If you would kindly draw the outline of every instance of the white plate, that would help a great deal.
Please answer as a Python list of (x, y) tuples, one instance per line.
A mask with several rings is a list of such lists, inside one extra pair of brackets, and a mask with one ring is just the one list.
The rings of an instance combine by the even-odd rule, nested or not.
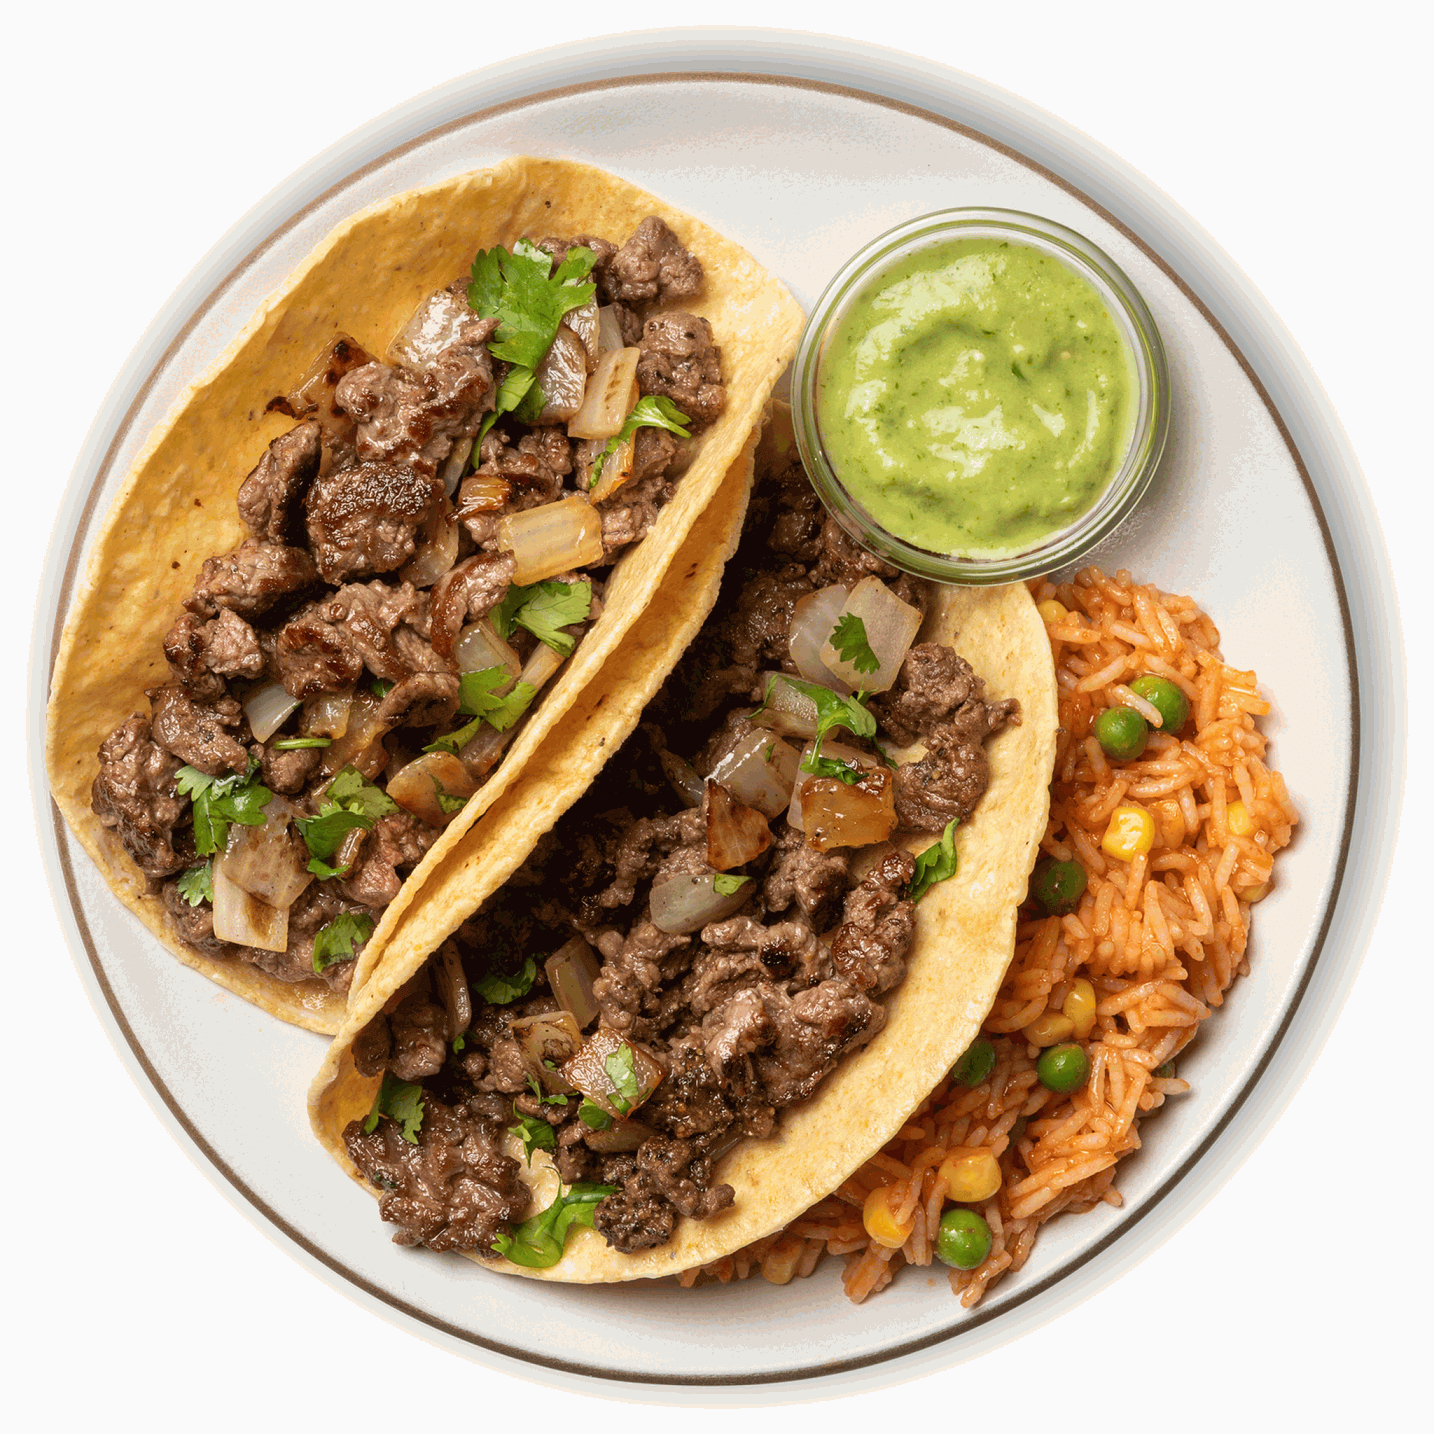
[(580, 1388), (596, 1377), (632, 1396), (672, 1394), (671, 1385), (750, 1385), (753, 1397), (801, 1396), (814, 1378), (844, 1371), (852, 1388), (967, 1358), (1074, 1303), (1137, 1257), (1207, 1195), (1265, 1129), (1298, 1082), (1353, 976), (1373, 912), (1359, 895), (1378, 890), (1399, 762), (1355, 761), (1371, 751), (1402, 753), (1402, 681), (1385, 578), (1371, 560), (1369, 500), (1315, 384), (1264, 305), (1196, 227), (1128, 169), (1047, 117), (949, 70), (860, 46), (764, 33), (682, 31), (583, 43), (486, 70), (405, 105), (312, 162), (220, 243), (150, 330), (117, 382), (70, 483), (38, 610), (31, 712), (41, 713), (55, 633), (94, 526), (148, 431), (318, 237), (375, 199), (522, 151), (564, 154), (616, 170), (741, 241), (810, 304), (838, 264), (873, 234), (922, 211), (958, 204), (1001, 205), (1047, 214), (1088, 235), (1115, 257), (1145, 293), (1168, 345), (1175, 402), (1171, 442), (1153, 500), (1096, 558), (1194, 596), (1217, 617), (1229, 659), (1254, 668), (1279, 702), (1266, 727), (1303, 818), (1274, 895), (1259, 908), (1248, 976), (1180, 1064), (1195, 1089), (1143, 1127), (1144, 1149), (1120, 1168), (1126, 1205), (1047, 1225), (1025, 1270), (1001, 1282), (976, 1312), (962, 1312), (939, 1269), (905, 1272), (892, 1291), (857, 1308), (841, 1298), (836, 1261), (780, 1292), (760, 1281), (683, 1293), (671, 1285), (574, 1290), (484, 1276), (466, 1262), (393, 1247), (370, 1199), (339, 1174), (308, 1134), (302, 1097), (323, 1048), (178, 966), (113, 899), (49, 807), (34, 741), (31, 772), (50, 871), (77, 961), (118, 1049), (161, 1116), (259, 1223), (330, 1282), (444, 1346), (519, 1372), (534, 1365)]

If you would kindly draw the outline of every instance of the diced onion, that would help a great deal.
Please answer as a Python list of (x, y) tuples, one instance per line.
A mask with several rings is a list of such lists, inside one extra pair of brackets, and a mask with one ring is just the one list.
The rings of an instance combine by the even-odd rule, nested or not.
[(774, 732), (805, 738), (815, 737), (818, 726), (818, 713), (816, 703), (807, 695), (787, 680), (787, 674), (776, 672), (764, 672), (760, 678), (764, 707), (752, 716), (753, 723)]
[(663, 747), (660, 753), (660, 762), (669, 781), (686, 806), (696, 807), (701, 805), (704, 792), (704, 780), (691, 765)]
[(522, 663), (514, 649), (498, 635), (490, 620), (483, 618), (464, 627), (454, 645), (454, 659), (460, 673), (476, 672), (496, 666), (507, 667), (515, 681), (520, 674)]
[(588, 371), (592, 372), (599, 358), (600, 326), (598, 306), (594, 297), (576, 309), (569, 311), (564, 320), (566, 325), (582, 343), (586, 354)]
[[(354, 421), (346, 414), (339, 413), (335, 406), (336, 389), (342, 378), (349, 372), (373, 361), (373, 357), (358, 343), (346, 335), (340, 334), (316, 359), (287, 401), (296, 415), (305, 416), (312, 414), (317, 417), (326, 436), (338, 434), (352, 435)], [(327, 464), (330, 455), (326, 452), (323, 461)]]
[[(609, 1028), (600, 1027), (563, 1068), (562, 1074), (570, 1084), (609, 1113), (619, 1118), (629, 1115), (651, 1095), (665, 1075), (664, 1067), (641, 1046), (625, 1039)], [(606, 1068), (607, 1060), (625, 1046), (630, 1053), (632, 1070), (638, 1089), (635, 1099), (624, 1098), (625, 1110), (614, 1103), (615, 1086)]]
[(586, 1028), (600, 1013), (593, 991), (593, 984), (600, 971), (600, 962), (588, 943), (580, 937), (574, 937), (544, 962), (544, 968), (553, 994), (563, 1008), (571, 1014), (580, 1028)]
[(584, 1143), (591, 1149), (601, 1154), (629, 1153), (640, 1148), (643, 1143), (657, 1134), (654, 1128), (639, 1121), (618, 1119), (609, 1129), (585, 1131)]
[(389, 346), (388, 355), (392, 361), (414, 368), (421, 368), (429, 364), (445, 349), (456, 341), (462, 322), (474, 316), (465, 296), (454, 294), (445, 289), (436, 292), (424, 300)]
[(408, 763), (390, 778), (386, 785), (387, 794), (400, 806), (431, 826), (444, 828), (462, 809), (445, 811), (440, 795), (465, 801), (476, 791), (479, 784), (467, 767), (457, 756), (441, 751), (423, 755)]
[(420, 588), (429, 587), (453, 567), (458, 555), (460, 535), (460, 527), (449, 499), (444, 496), (436, 505), (420, 531), (416, 555), (398, 572), (401, 578)]
[(572, 1015), (564, 1010), (515, 1019), (509, 1029), (518, 1043), (525, 1071), (551, 1092), (563, 1092), (574, 1088), (561, 1069), (582, 1047), (582, 1035)]
[(306, 700), (300, 723), (303, 735), (342, 738), (347, 730), (353, 697), (352, 693), (328, 693)]
[(588, 359), (586, 347), (566, 324), (559, 325), (553, 342), (536, 371), (536, 378), (544, 396), (544, 405), (536, 421), (540, 424), (566, 423), (582, 408), (588, 379)]
[(598, 308), (598, 344), (600, 353), (622, 348), (624, 344), (619, 323), (613, 306), (605, 305)]
[(389, 726), (377, 716), (381, 700), (370, 692), (358, 692), (352, 698), (346, 731), (324, 751), (320, 766), (321, 775), (331, 776), (352, 764), (367, 778), (375, 777), (387, 762), (387, 755), (382, 739)]
[[(869, 753), (828, 740), (823, 743), (821, 753), (823, 757), (846, 762), (860, 767), (865, 771), (874, 767), (877, 760)], [(803, 788), (812, 778), (811, 774), (800, 771), (800, 765), (788, 811), (788, 822), (800, 831), (804, 831), (803, 816)], [(800, 753), (799, 763), (805, 763), (812, 755), (815, 743), (809, 745)]]
[(262, 743), (268, 741), (300, 705), (300, 701), (290, 696), (280, 681), (264, 682), (248, 694), (243, 705), (254, 739)]
[(466, 470), (474, 446), (472, 439), (457, 439), (445, 463), (441, 476), (447, 497), (451, 500), (458, 488)]
[(875, 673), (860, 673), (852, 663), (843, 662), (828, 638), (821, 649), (821, 660), (825, 668), (838, 679), (871, 692), (887, 691), (895, 682), (906, 654), (922, 623), (921, 611), (901, 600), (878, 577), (870, 576), (861, 580), (852, 591), (837, 619), (849, 615), (859, 618), (865, 630), (867, 642), (880, 665)]
[(670, 934), (687, 934), (732, 915), (744, 904), (755, 888), (755, 882), (747, 880), (732, 895), (721, 895), (714, 888), (714, 872), (702, 873), (680, 873), (658, 878), (653, 884), (650, 897), (651, 921), (661, 930)]
[(821, 653), (849, 597), (849, 590), (843, 585), (833, 584), (803, 598), (795, 606), (788, 632), (788, 644), (791, 658), (801, 676), (808, 681), (828, 687), (843, 695), (849, 695), (854, 689), (828, 668), (821, 659)]
[(727, 788), (739, 800), (769, 817), (779, 816), (788, 806), (798, 774), (799, 754), (790, 744), (768, 731), (754, 727), (739, 738), (732, 748), (712, 767), (709, 777)]
[(449, 1016), (447, 1039), (451, 1042), (468, 1029), (472, 1019), (472, 1000), (458, 948), (454, 942), (446, 941), (432, 963), (432, 975), (435, 988)]
[(568, 422), (568, 437), (605, 441), (617, 434), (637, 401), (636, 371), (640, 349), (618, 347), (601, 353), (597, 368), (589, 380), (583, 405)]
[(770, 847), (772, 840), (766, 817), (759, 811), (739, 801), (722, 785), (709, 779), (707, 783), (707, 811), (706, 824), (708, 865), (719, 871), (729, 871), (755, 859)]
[(585, 498), (577, 495), (506, 516), (498, 523), (497, 538), (499, 549), (512, 552), (514, 560), (513, 582), (523, 587), (573, 569), (586, 567), (599, 561), (603, 554), (601, 517)]
[[(864, 774), (861, 781), (851, 786), (835, 778), (824, 778), (803, 774), (794, 792), (788, 820), (806, 835), (808, 844), (821, 852), (840, 846), (858, 847), (886, 840), (896, 826), (893, 774), (865, 753), (829, 742), (823, 744), (822, 755), (859, 766)], [(803, 755), (804, 762), (810, 754), (810, 748)]]
[[(496, 764), (506, 746), (516, 734), (519, 724), (515, 723), (501, 732), (485, 723), (478, 732), (460, 751), (460, 758), (471, 773), (480, 781)], [(536, 694), (564, 662), (564, 657), (540, 642), (523, 665), (519, 680), (532, 686)], [(536, 701), (536, 695), (526, 710), (531, 711)]]
[[(598, 503), (608, 498), (631, 479), (634, 473), (636, 436), (634, 432), (622, 441), (604, 461), (597, 483), (589, 488), (588, 497), (591, 502)], [(600, 447), (592, 456), (592, 461), (584, 470), (590, 484), (592, 467), (596, 466), (597, 455), (601, 453)]]
[(225, 875), (217, 861), (212, 873), (214, 895), (213, 906), (214, 935), (220, 940), (267, 951), (284, 952), (287, 948), (288, 910), (272, 907), (253, 896)]
[(507, 504), (511, 495), (511, 486), (508, 480), (500, 475), (476, 473), (463, 480), (460, 488), (457, 515), (460, 520), (479, 514), (501, 511)]
[(265, 810), (266, 822), (261, 826), (231, 825), (225, 851), (215, 858), (215, 871), (223, 871), (226, 879), (274, 909), (287, 910), (314, 878), (307, 868), (308, 853), (296, 833), (289, 829), (294, 807), (282, 797), (274, 796)]

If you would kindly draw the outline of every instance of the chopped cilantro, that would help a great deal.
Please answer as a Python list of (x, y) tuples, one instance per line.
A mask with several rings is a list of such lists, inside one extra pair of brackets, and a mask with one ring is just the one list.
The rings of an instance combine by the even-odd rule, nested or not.
[(506, 641), (515, 625), (523, 627), (563, 657), (570, 654), (575, 644), (574, 637), (559, 630), (564, 627), (586, 620), (591, 609), (592, 583), (586, 580), (572, 583), (546, 580), (533, 585), (510, 587), (502, 602), (489, 615), (497, 634)]
[(597, 1104), (585, 1096), (579, 1107), (578, 1118), (584, 1125), (593, 1130), (605, 1130), (613, 1126), (613, 1118)]
[(915, 902), (920, 901), (932, 886), (951, 877), (957, 870), (957, 856), (954, 843), (954, 831), (959, 819), (954, 817), (947, 825), (941, 837), (915, 858), (915, 871), (906, 893), (907, 898)]
[(460, 1053), (464, 1050), (466, 1043), (465, 1037), (466, 1033), (461, 1033), (451, 1041), (452, 1052), (456, 1055)]
[(863, 620), (860, 616), (846, 612), (838, 620), (829, 640), (843, 662), (850, 664), (858, 673), (866, 675), (877, 672), (881, 664), (870, 646)]
[(535, 959), (530, 955), (525, 958), (523, 967), (518, 973), (511, 975), (490, 972), (472, 985), (473, 991), (490, 1005), (505, 1005), (527, 994), (536, 980), (537, 968)]
[[(801, 764), (801, 770), (816, 775), (835, 776), (851, 785), (860, 780), (860, 774), (842, 775), (829, 760), (820, 758), (821, 745), (833, 729), (844, 728), (856, 736), (872, 740), (882, 760), (889, 766), (895, 765), (875, 740), (876, 728), (875, 717), (864, 704), (864, 693), (843, 697), (827, 688), (792, 677), (773, 677), (766, 701), (770, 702), (774, 682), (780, 680), (810, 698), (817, 708), (818, 719), (812, 754)], [(822, 762), (832, 766), (831, 770), (823, 770)]]
[(326, 798), (317, 815), (310, 818), (294, 818), (310, 854), (308, 870), (321, 878), (346, 875), (349, 866), (334, 867), (327, 860), (337, 852), (348, 832), (358, 828), (370, 829), (378, 818), (399, 811), (398, 806), (384, 791), (371, 783), (355, 767), (347, 766), (335, 776), (324, 794)]
[(451, 814), (461, 810), (466, 804), (467, 799), (448, 793), (442, 784), (436, 777), (431, 777), (435, 790), (435, 796), (441, 811), (446, 814)]
[(604, 1070), (612, 1086), (611, 1103), (621, 1114), (626, 1115), (641, 1099), (643, 1091), (636, 1074), (632, 1049), (625, 1042), (605, 1058)]
[(179, 894), (192, 906), (197, 906), (204, 901), (213, 902), (214, 895), (212, 877), (213, 864), (212, 859), (188, 869), (178, 877), (177, 886)]
[(309, 736), (301, 736), (278, 739), (272, 743), (272, 749), (277, 750), (293, 750), (313, 748), (326, 748), (331, 745), (332, 739), (327, 737)]
[(354, 766), (346, 766), (334, 778), (327, 789), (325, 796), (351, 810), (356, 810), (373, 819), (399, 812), (398, 804), (381, 789), (368, 780)]
[(403, 1140), (416, 1146), (424, 1115), (423, 1088), (418, 1084), (401, 1081), (386, 1071), (370, 1112), (364, 1123), (363, 1130), (368, 1134), (377, 1128), (381, 1116), (388, 1116), (401, 1124)]
[(814, 754), (803, 764), (801, 770), (817, 776), (836, 779), (849, 786), (857, 785), (863, 778), (865, 774), (860, 767), (847, 762)]
[(224, 849), (231, 823), (262, 827), (266, 820), (264, 809), (272, 798), (272, 792), (255, 779), (260, 767), (259, 760), (251, 757), (247, 772), (219, 778), (212, 777), (190, 766), (182, 766), (176, 775), (176, 786), (179, 794), (190, 796), (193, 809), (196, 850), (200, 856), (208, 856)]
[[(567, 1106), (567, 1096), (560, 1094), (546, 1095), (534, 1076), (528, 1075), (527, 1084), (534, 1098), (544, 1105), (554, 1105)], [(543, 1063), (551, 1068), (556, 1068), (550, 1060)]]
[(396, 685), (390, 680), (375, 678), (368, 684), (372, 694), (381, 699)]
[(536, 694), (536, 688), (530, 683), (517, 682), (506, 695), (495, 696), (495, 689), (513, 681), (506, 666), (496, 665), (460, 675), (460, 711), (474, 715), (473, 720), (453, 732), (437, 738), (423, 749), (427, 752), (443, 751), (456, 754), (475, 737), (483, 723), (504, 732), (522, 715)]
[(543, 1211), (516, 1227), (511, 1234), (499, 1233), (491, 1246), (494, 1252), (516, 1264), (531, 1268), (550, 1268), (560, 1262), (569, 1231), (575, 1225), (592, 1226), (596, 1207), (603, 1198), (616, 1192), (617, 1187), (580, 1182), (569, 1186)]
[(769, 764), (773, 763), (775, 751), (775, 741), (767, 746), (764, 752), (764, 761)]
[(747, 876), (728, 873), (720, 873), (714, 876), (714, 889), (717, 895), (733, 895), (746, 883), (752, 878)]
[(374, 928), (373, 919), (365, 913), (344, 912), (320, 928), (313, 941), (312, 966), (315, 973), (320, 973), (333, 964), (354, 958), (356, 946), (368, 940)]
[(556, 1151), (556, 1134), (552, 1125), (539, 1117), (520, 1115), (514, 1103), (514, 1113), (518, 1123), (508, 1128), (509, 1132), (517, 1136), (522, 1144), (526, 1163), (531, 1166), (533, 1150)]
[(641, 427), (655, 427), (668, 430), (685, 439), (690, 437), (689, 420), (669, 397), (649, 395), (640, 399), (625, 420), (619, 432), (609, 440), (594, 461), (589, 487), (596, 487), (606, 461)]

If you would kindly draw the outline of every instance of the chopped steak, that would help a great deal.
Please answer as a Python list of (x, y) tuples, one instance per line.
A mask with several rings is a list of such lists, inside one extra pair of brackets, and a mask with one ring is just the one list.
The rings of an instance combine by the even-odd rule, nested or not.
[(703, 272), (699, 261), (684, 248), (664, 221), (650, 215), (602, 268), (601, 281), (603, 295), (610, 302), (619, 302), (629, 305), (644, 305), (655, 301), (663, 305), (685, 303), (697, 297), (703, 289)]
[[(621, 549), (644, 538), (656, 520), (659, 509), (671, 495), (673, 485), (659, 473), (642, 479), (630, 481), (609, 498), (596, 504), (602, 519), (602, 537), (605, 561), (611, 561)], [(643, 429), (639, 433), (657, 431)]]
[(191, 612), (182, 612), (164, 639), (165, 656), (188, 695), (197, 701), (214, 701), (227, 691), (225, 678), (256, 679), (264, 674), (265, 656), (255, 632), (245, 620), (229, 609), (222, 609), (216, 618), (203, 623)]
[(397, 463), (365, 462), (350, 468), (336, 469), (314, 482), (307, 499), (307, 525), (310, 545), (321, 575), (327, 583), (338, 584), (351, 578), (394, 571), (408, 561), (416, 552), (416, 534), (443, 493), (440, 481)]
[(175, 779), (182, 762), (152, 740), (150, 720), (136, 713), (119, 726), (99, 749), (99, 772), (92, 786), (92, 806), (102, 825), (115, 830), (126, 850), (147, 877), (164, 877), (183, 869), (188, 859), (175, 849), (175, 828), (187, 812), (188, 801), (178, 796)]
[(342, 892), (353, 901), (369, 907), (385, 907), (397, 896), (402, 884), (397, 868), (409, 869), (417, 864), (438, 836), (438, 831), (405, 811), (381, 817), (363, 839), (359, 857), (350, 875), (339, 883)]
[(198, 704), (190, 700), (179, 686), (166, 686), (149, 693), (153, 710), (153, 735), (157, 743), (189, 765), (211, 776), (247, 772), (250, 755), (247, 747), (230, 731), (246, 728), (243, 711), (236, 699), (225, 697), (212, 704)]
[(397, 682), (382, 700), (376, 718), (390, 727), (447, 725), (457, 712), (459, 703), (459, 680), (456, 675), (445, 672), (421, 672)]
[(891, 689), (874, 697), (870, 706), (897, 743), (905, 745), (920, 741), (920, 735), (942, 721), (948, 720), (956, 710), (973, 697), (981, 698), (985, 688), (966, 662), (950, 648), (934, 643), (919, 643), (909, 648), (895, 683)]
[(186, 943), (205, 955), (217, 958), (232, 957), (237, 954), (238, 947), (214, 937), (212, 906), (207, 901), (192, 905), (179, 891), (176, 879), (165, 882), (161, 890), (161, 899), (177, 933)]
[(269, 610), (279, 599), (317, 585), (319, 577), (313, 558), (305, 550), (250, 538), (229, 554), (205, 560), (193, 593), (184, 606), (198, 617), (213, 618), (224, 608), (250, 619)]
[(261, 780), (271, 791), (291, 796), (301, 791), (321, 760), (322, 752), (319, 748), (277, 749), (271, 746), (264, 749), (261, 761)]
[(640, 393), (670, 397), (697, 428), (715, 421), (726, 406), (726, 391), (722, 384), (720, 356), (707, 319), (689, 314), (669, 311), (647, 319), (640, 343), (641, 356), (636, 369)]
[(794, 902), (817, 930), (826, 930), (836, 921), (842, 899), (848, 887), (851, 858), (847, 849), (839, 848), (820, 853), (807, 843), (802, 833), (787, 824), (779, 830), (763, 890), (764, 901), (771, 912), (786, 912)]
[(972, 696), (956, 711), (952, 720), (940, 722), (921, 735), (927, 752), (919, 761), (900, 767), (895, 774), (895, 805), (901, 825), (909, 830), (939, 832), (953, 819), (965, 821), (981, 798), (989, 779), (989, 764), (983, 745), (986, 738), (1008, 723), (1019, 720), (1017, 705), (1010, 699), (989, 704), (981, 696)]
[(271, 543), (296, 545), (303, 542), (303, 498), (310, 484), (318, 474), (322, 454), (321, 427), (315, 418), (301, 423), (274, 440), (239, 490), (237, 504), (240, 516), (255, 536)]
[(448, 1017), (446, 1011), (434, 1002), (426, 991), (416, 990), (406, 995), (388, 1018), (392, 1047), (389, 1068), (399, 1080), (416, 1081), (441, 1069), (447, 1052), (447, 1035)]
[(836, 973), (864, 992), (879, 994), (897, 985), (905, 974), (905, 955), (910, 946), (914, 929), (914, 903), (903, 895), (916, 870), (914, 859), (905, 851), (893, 850), (846, 896), (843, 922), (832, 941), (831, 954)]

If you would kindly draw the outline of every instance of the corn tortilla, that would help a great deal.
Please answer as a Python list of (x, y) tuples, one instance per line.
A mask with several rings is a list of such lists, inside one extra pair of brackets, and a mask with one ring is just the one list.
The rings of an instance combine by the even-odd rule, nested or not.
[[(182, 962), (286, 1021), (331, 1035), (340, 1028), (346, 1001), (320, 981), (285, 983), (242, 961), (203, 956), (174, 935), (159, 897), (89, 805), (99, 746), (120, 722), (143, 707), (145, 691), (170, 679), (161, 644), (206, 557), (229, 551), (248, 535), (234, 505), (238, 487), (271, 442), (293, 422), (264, 408), (272, 396), (289, 391), (340, 331), (380, 356), (423, 299), (467, 269), (476, 250), (534, 235), (592, 233), (622, 239), (648, 214), (658, 214), (705, 267), (705, 294), (689, 308), (709, 320), (721, 349), (728, 402), (650, 533), (613, 568), (600, 617), (528, 720), (503, 761), (445, 832), (387, 910), (367, 948), (370, 968), (428, 872), (442, 862), (480, 815), (498, 800), (612, 655), (667, 577), (675, 555), (740, 455), (795, 347), (803, 315), (783, 286), (738, 245), (616, 176), (570, 161), (523, 157), (385, 200), (352, 217), (326, 238), (263, 306), (209, 374), (191, 387), (149, 438), (94, 541), (87, 574), (68, 613), (53, 671), (46, 737), (46, 765), (55, 802), (115, 893)], [(643, 668), (631, 680), (654, 691), (667, 669)]]

